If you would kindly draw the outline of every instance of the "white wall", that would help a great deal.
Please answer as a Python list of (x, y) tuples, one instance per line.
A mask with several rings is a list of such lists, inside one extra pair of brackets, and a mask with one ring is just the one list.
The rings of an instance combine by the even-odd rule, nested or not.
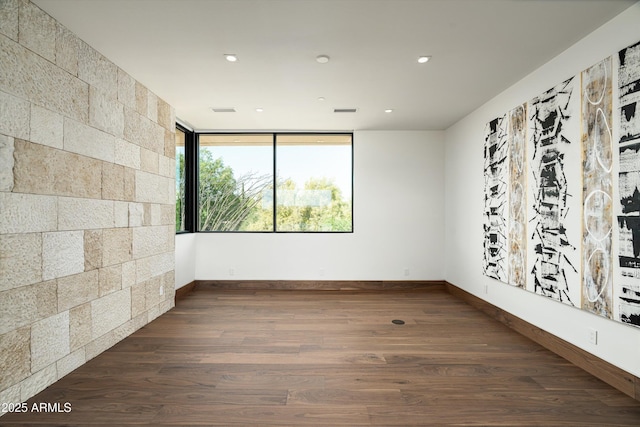
[(175, 288), (178, 289), (190, 283), (195, 280), (195, 234), (179, 234), (175, 236)]
[[(196, 255), (195, 278), (201, 280), (442, 280), (444, 276), (444, 228), (444, 133), (417, 131), (363, 131), (354, 133), (354, 232), (346, 234), (298, 234), (200, 233), (195, 236), (195, 249)], [(176, 262), (176, 274), (179, 275), (180, 265)]]
[[(482, 275), (483, 139), (484, 126), (488, 121), (505, 113), (519, 104), (528, 100), (608, 56), (627, 46), (640, 40), (640, 3), (635, 5), (576, 44), (447, 130), (446, 137), (446, 280), (535, 325), (562, 338), (635, 375), (640, 377), (640, 329), (618, 323), (501, 283)], [(597, 345), (589, 344), (588, 337), (588, 328), (595, 328), (599, 333)], [(484, 293), (488, 285), (488, 294)]]

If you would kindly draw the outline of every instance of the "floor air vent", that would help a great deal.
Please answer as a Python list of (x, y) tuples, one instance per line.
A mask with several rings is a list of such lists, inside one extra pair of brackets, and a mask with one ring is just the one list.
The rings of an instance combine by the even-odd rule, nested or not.
[(358, 110), (355, 108), (335, 108), (334, 111), (334, 113), (354, 113)]

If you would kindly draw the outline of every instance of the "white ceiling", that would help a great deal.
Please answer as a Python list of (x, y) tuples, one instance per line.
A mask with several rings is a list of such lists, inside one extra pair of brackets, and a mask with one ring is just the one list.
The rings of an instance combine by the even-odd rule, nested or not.
[[(36, 4), (174, 107), (179, 118), (196, 129), (241, 130), (353, 130), (376, 129), (436, 130), (448, 127), (636, 2), (631, 0), (32, 0)], [(213, 113), (212, 107), (235, 107), (237, 113)], [(237, 53), (239, 61), (231, 64), (223, 58), (223, 53)], [(335, 114), (333, 108), (358, 108), (357, 113)], [(322, 65), (314, 60), (320, 54), (330, 55), (330, 62)], [(418, 55), (431, 55), (433, 59), (424, 65), (416, 62)]]

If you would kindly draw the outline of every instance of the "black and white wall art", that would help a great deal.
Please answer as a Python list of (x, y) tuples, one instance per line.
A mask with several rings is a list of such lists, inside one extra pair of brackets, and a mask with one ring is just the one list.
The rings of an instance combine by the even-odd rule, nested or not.
[(577, 138), (579, 103), (576, 107), (575, 78), (571, 78), (532, 99), (527, 105), (528, 123), (528, 151), (530, 171), (529, 249), (528, 269), (530, 273), (528, 288), (536, 293), (567, 304), (579, 306), (579, 285), (576, 230), (580, 223), (579, 217), (575, 218), (575, 201), (580, 193), (579, 178), (579, 143)]
[(613, 157), (612, 114), (612, 58), (609, 57), (581, 72), (581, 115), (582, 169), (582, 200), (583, 204), (581, 260), (582, 270), (582, 308), (608, 318), (613, 318), (612, 299), (612, 290), (613, 267), (612, 256), (613, 205), (613, 186), (612, 179)]
[(618, 214), (618, 244), (619, 274), (615, 279), (614, 284), (617, 301), (617, 320), (640, 327), (640, 42), (618, 51), (618, 74), (619, 128), (619, 161), (618, 184), (619, 195)]
[(526, 230), (527, 185), (526, 130), (527, 117), (526, 112), (526, 104), (521, 104), (507, 114), (508, 124), (507, 133), (509, 160), (509, 212), (508, 235), (508, 284), (524, 289), (526, 285), (526, 249), (527, 245)]
[(487, 123), (484, 134), (484, 250), (483, 267), (485, 275), (563, 303), (613, 320), (640, 327), (640, 41), (594, 64), (583, 71)]
[(507, 270), (506, 266), (507, 254), (507, 222), (508, 206), (507, 193), (508, 185), (507, 181), (508, 169), (506, 130), (506, 121), (504, 116), (490, 121), (485, 128), (484, 151), (484, 187), (485, 191), (484, 198), (484, 246), (483, 273), (488, 276), (504, 282), (507, 282)]

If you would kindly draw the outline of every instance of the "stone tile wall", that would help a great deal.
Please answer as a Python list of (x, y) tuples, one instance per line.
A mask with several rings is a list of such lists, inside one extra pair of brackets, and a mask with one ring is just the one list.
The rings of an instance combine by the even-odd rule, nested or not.
[(175, 116), (173, 108), (28, 0), (0, 0), (0, 368), (0, 402), (22, 402), (170, 309), (174, 302)]

